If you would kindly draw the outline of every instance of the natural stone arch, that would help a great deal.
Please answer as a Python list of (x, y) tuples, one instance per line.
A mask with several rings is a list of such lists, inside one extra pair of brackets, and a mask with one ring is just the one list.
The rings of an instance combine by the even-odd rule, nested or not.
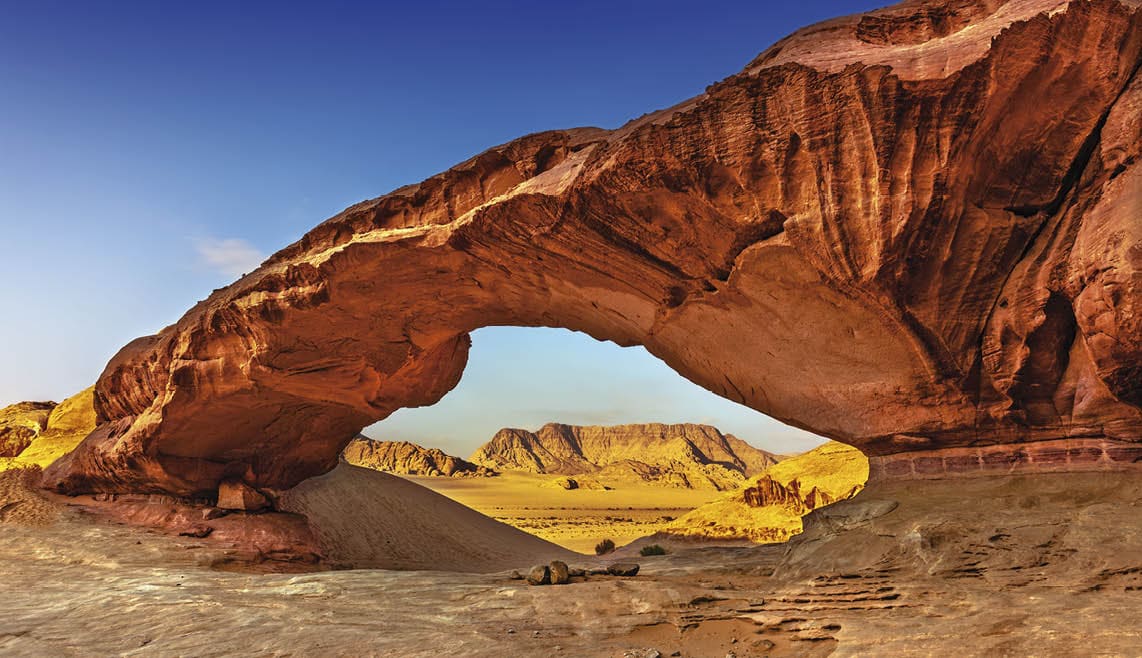
[[(922, 1), (879, 12), (874, 48), (851, 17), (791, 36), (705, 94), (615, 130), (579, 129), (536, 134), (496, 147), (436, 177), (350, 208), (190, 310), (176, 325), (126, 346), (110, 363), (95, 388), (100, 426), (76, 451), (47, 469), (45, 483), (64, 492), (139, 491), (210, 497), (222, 481), (240, 480), (266, 491), (288, 488), (333, 466), (341, 449), (360, 429), (399, 408), (432, 404), (456, 384), (465, 365), (469, 331), (488, 325), (560, 326), (624, 345), (641, 344), (691, 381), (781, 420), (881, 455), (930, 451), (927, 462), (884, 460), (881, 468), (913, 474), (1008, 463), (1014, 450), (980, 445), (1061, 440), (1063, 468), (1134, 459), (1142, 431), (1140, 372), (1138, 189), (1139, 15), (1135, 2), (1096, 0), (1038, 16), (1036, 3), (966, 15), (974, 30), (913, 32)], [(884, 35), (898, 22), (909, 33), (897, 41)]]

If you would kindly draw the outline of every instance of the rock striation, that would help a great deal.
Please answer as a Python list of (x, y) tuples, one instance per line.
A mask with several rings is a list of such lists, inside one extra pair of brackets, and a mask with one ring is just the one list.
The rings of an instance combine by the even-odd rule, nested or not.
[[(696, 424), (630, 424), (611, 426), (576, 426), (549, 422), (536, 432), (511, 428), (503, 428), (488, 442), (476, 450), (470, 458), (473, 463), (497, 470), (517, 470), (535, 473), (573, 476), (590, 474), (598, 477), (649, 482), (683, 488), (737, 489), (747, 479), (778, 461), (776, 455), (759, 449), (732, 435), (724, 434), (713, 426)], [(565, 488), (575, 488), (594, 479), (566, 479)]]
[(344, 450), (342, 454), (345, 461), (353, 465), (399, 475), (410, 475), (444, 477), (489, 477), (497, 475), (496, 471), (447, 454), (437, 448), (427, 448), (405, 441), (394, 442), (373, 440), (363, 436), (358, 436)]
[[(1066, 468), (1134, 468), (1142, 426), (1142, 165), (1141, 14), (1136, 0), (910, 0), (899, 5), (806, 28), (774, 45), (739, 72), (675, 107), (645, 115), (616, 130), (585, 128), (537, 133), (491, 149), (439, 175), (352, 207), (323, 223), (156, 335), (133, 340), (112, 359), (95, 387), (98, 427), (75, 451), (45, 471), (45, 484), (62, 492), (131, 491), (214, 496), (220, 482), (239, 479), (258, 489), (285, 489), (334, 467), (341, 451), (361, 429), (403, 407), (431, 405), (457, 383), (466, 362), (470, 331), (488, 325), (562, 326), (623, 345), (641, 344), (694, 383), (787, 422), (858, 447), (873, 456), (941, 457), (940, 452), (989, 446), (1013, 455), (1025, 444), (1062, 440), (1126, 448)], [(1037, 469), (1035, 460), (998, 461), (1000, 472)]]

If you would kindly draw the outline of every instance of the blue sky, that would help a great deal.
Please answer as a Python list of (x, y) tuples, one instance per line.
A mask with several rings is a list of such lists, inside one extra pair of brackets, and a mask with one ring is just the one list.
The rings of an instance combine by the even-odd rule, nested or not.
[[(24, 399), (59, 399), (92, 383), (121, 344), (174, 322), (192, 304), (344, 207), (434, 174), (490, 146), (539, 130), (585, 125), (610, 127), (699, 93), (710, 83), (734, 73), (766, 47), (798, 26), (886, 4), (866, 1), (736, 2), (511, 2), (321, 3), (195, 2), (0, 2), (0, 309), (0, 405)], [(571, 332), (499, 328), (476, 332), (470, 367), (460, 387), (434, 408), (400, 412), (370, 433), (416, 440), (464, 454), (502, 425), (533, 426), (546, 422), (708, 421), (757, 444), (788, 451), (810, 446), (813, 438), (693, 387), (639, 348), (624, 350)]]

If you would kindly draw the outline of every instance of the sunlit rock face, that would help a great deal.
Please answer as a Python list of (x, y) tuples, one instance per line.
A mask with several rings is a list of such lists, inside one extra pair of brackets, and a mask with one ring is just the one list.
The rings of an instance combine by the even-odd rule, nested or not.
[[(777, 455), (754, 447), (731, 434), (724, 434), (713, 426), (697, 424), (630, 424), (606, 426), (582, 426), (548, 423), (535, 432), (516, 428), (503, 428), (472, 454), (471, 461), (494, 470), (515, 470), (547, 474), (576, 475), (593, 474), (610, 481), (633, 482), (651, 482), (664, 486), (683, 488), (711, 488), (719, 490), (737, 490), (751, 477), (778, 462)], [(564, 479), (564, 483), (581, 485), (594, 479)]]
[[(673, 108), (644, 116), (617, 130), (580, 129), (534, 134), (495, 148), (424, 182), (354, 206), (321, 224), (251, 273), (192, 308), (176, 325), (124, 347), (99, 379), (95, 396), (100, 425), (76, 451), (47, 470), (45, 483), (63, 491), (137, 490), (210, 495), (222, 481), (240, 480), (260, 489), (283, 489), (333, 467), (341, 450), (361, 428), (403, 407), (431, 405), (458, 382), (466, 361), (470, 331), (487, 325), (563, 326), (624, 345), (641, 344), (693, 382), (780, 419), (858, 447), (876, 458), (1064, 440), (1063, 469), (1072, 467), (1068, 451), (1099, 446), (1099, 459), (1073, 467), (1105, 467), (1127, 453), (1109, 451), (1142, 439), (1142, 170), (1139, 166), (1142, 24), (1137, 0), (923, 0), (807, 28), (776, 44), (739, 73)], [(952, 467), (940, 456), (938, 469), (967, 471), (992, 465), (974, 452)]]

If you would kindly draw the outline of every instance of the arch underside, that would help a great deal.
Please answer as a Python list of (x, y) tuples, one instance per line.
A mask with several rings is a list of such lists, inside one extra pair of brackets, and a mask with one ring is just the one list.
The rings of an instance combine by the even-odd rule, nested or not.
[[(1142, 438), (1142, 175), (1139, 170), (1142, 41), (1137, 3), (1097, 0), (1051, 14), (1016, 16), (972, 58), (948, 72), (948, 54), (936, 76), (910, 43), (880, 47), (905, 49), (908, 59), (807, 65), (772, 54), (692, 100), (614, 130), (578, 129), (536, 134), (499, 146), (418, 185), (351, 207), (189, 311), (177, 324), (128, 345), (111, 361), (95, 388), (100, 428), (45, 473), (45, 484), (66, 492), (133, 491), (210, 496), (222, 481), (239, 480), (263, 490), (283, 490), (333, 467), (343, 446), (361, 429), (402, 407), (431, 405), (457, 384), (466, 361), (470, 330), (492, 325), (565, 327), (624, 345), (641, 344), (685, 377), (722, 396), (882, 458), (883, 473), (916, 475), (920, 458), (932, 474), (996, 464), (1006, 469), (1018, 453), (1053, 469), (1135, 461)], [(839, 22), (834, 39), (863, 38)], [(797, 49), (797, 34), (774, 48)]]

